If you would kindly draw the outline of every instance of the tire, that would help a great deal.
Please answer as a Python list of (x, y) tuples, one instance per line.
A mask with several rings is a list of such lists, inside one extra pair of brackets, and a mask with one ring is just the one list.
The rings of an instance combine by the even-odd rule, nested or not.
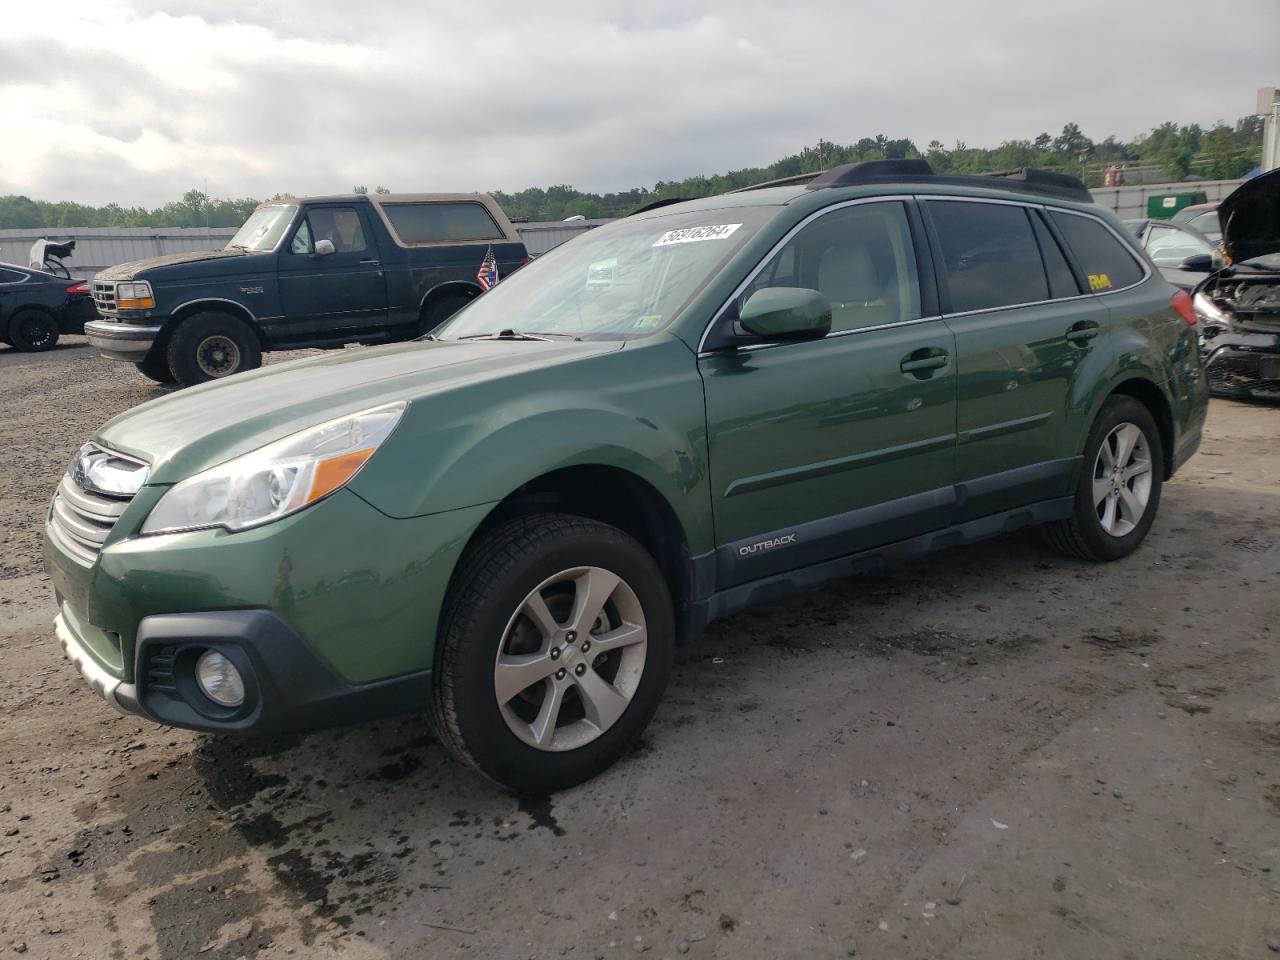
[[(1117, 560), (1133, 552), (1145, 538), (1155, 518), (1162, 490), (1164, 462), (1161, 436), (1151, 412), (1144, 404), (1128, 396), (1113, 396), (1106, 401), (1093, 424), (1085, 448), (1072, 517), (1043, 526), (1045, 539), (1054, 549), (1069, 556), (1096, 561)], [(1112, 473), (1117, 452), (1124, 457), (1123, 446), (1117, 451), (1117, 444), (1128, 444), (1127, 467), (1117, 473)]]
[[(450, 587), (438, 637), (433, 676), (432, 724), (441, 743), (457, 758), (518, 793), (543, 794), (576, 785), (603, 771), (622, 756), (652, 719), (669, 676), (674, 642), (674, 619), (667, 584), (655, 561), (641, 545), (617, 528), (577, 516), (541, 514), (506, 521), (481, 536), (465, 551)], [(604, 597), (600, 614), (575, 620), (575, 605), (592, 596)], [(526, 613), (535, 593), (543, 600), (541, 621)], [(559, 704), (552, 724), (538, 721), (550, 714), (549, 701)], [(570, 631), (591, 620), (586, 639)], [(509, 675), (519, 665), (518, 679), (503, 682), (498, 677)]]
[(24, 352), (42, 352), (52, 349), (59, 340), (59, 329), (56, 320), (49, 314), (41, 310), (27, 309), (18, 312), (11, 318), (6, 339), (18, 350)]
[(173, 332), (166, 351), (168, 367), (176, 381), (183, 386), (190, 386), (257, 368), (261, 363), (261, 347), (254, 331), (240, 318), (218, 312), (200, 312), (182, 321)]
[(423, 310), (420, 320), (418, 336), (424, 336), (432, 332), (474, 299), (463, 294), (449, 294), (435, 301)]
[(136, 362), (135, 366), (142, 375), (157, 383), (165, 385), (174, 385), (177, 381), (169, 366), (167, 350), (158, 346), (152, 348), (142, 362)]

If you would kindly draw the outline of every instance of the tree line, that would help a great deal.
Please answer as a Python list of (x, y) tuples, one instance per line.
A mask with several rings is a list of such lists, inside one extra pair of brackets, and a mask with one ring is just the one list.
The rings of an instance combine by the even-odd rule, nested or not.
[[(940, 174), (974, 174), (1029, 166), (1072, 173), (1094, 188), (1101, 185), (1108, 167), (1151, 171), (1159, 178), (1177, 182), (1192, 174), (1208, 179), (1234, 179), (1257, 166), (1260, 161), (1262, 118), (1249, 116), (1230, 124), (1220, 122), (1209, 128), (1165, 122), (1127, 144), (1112, 136), (1095, 143), (1074, 123), (1066, 123), (1057, 137), (1044, 132), (1029, 140), (1009, 140), (994, 148), (971, 147), (960, 141), (949, 147), (934, 139), (922, 149), (908, 138), (892, 139), (882, 134), (843, 145), (824, 140), (764, 167), (751, 167), (709, 176), (700, 175), (612, 193), (583, 192), (565, 184), (514, 192), (490, 191), (510, 217), (532, 221), (559, 220), (579, 214), (590, 219), (620, 216), (656, 200), (708, 196), (770, 180), (814, 172), (836, 165), (867, 160), (924, 157)], [(97, 207), (66, 201), (41, 201), (18, 195), (0, 196), (0, 228), (127, 227), (238, 227), (260, 201), (251, 198), (215, 199), (194, 188), (177, 200), (153, 209), (112, 204)], [(367, 193), (367, 187), (355, 186), (354, 192)], [(375, 193), (390, 192), (379, 184)], [(429, 189), (431, 184), (420, 184), (414, 189)]]

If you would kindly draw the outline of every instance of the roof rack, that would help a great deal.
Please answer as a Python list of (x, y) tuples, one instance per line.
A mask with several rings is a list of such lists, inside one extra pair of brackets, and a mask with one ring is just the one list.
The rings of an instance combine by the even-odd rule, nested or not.
[(822, 171), (789, 176), (746, 186), (727, 191), (730, 194), (798, 184), (806, 183), (821, 175)]

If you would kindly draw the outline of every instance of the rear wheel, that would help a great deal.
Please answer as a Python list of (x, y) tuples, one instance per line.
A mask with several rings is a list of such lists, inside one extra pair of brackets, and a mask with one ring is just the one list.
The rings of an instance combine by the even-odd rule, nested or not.
[(1163, 454), (1160, 432), (1147, 406), (1128, 396), (1112, 396), (1102, 408), (1090, 432), (1071, 518), (1044, 525), (1044, 535), (1049, 544), (1059, 551), (1082, 559), (1115, 560), (1132, 553), (1146, 536), (1155, 518), (1162, 490)]
[(59, 340), (59, 330), (56, 320), (49, 314), (40, 310), (29, 309), (17, 312), (10, 321), (8, 330), (7, 339), (17, 350), (25, 352), (40, 352), (52, 349)]
[(483, 535), (465, 554), (452, 584), (439, 638), (434, 674), (433, 724), (442, 743), (458, 757), (513, 790), (540, 793), (566, 788), (598, 774), (620, 757), (650, 721), (659, 701), (670, 669), (674, 635), (671, 601), (661, 570), (638, 542), (614, 527), (579, 517), (546, 514), (512, 520)]
[(215, 312), (201, 312), (183, 320), (174, 331), (167, 347), (167, 366), (178, 383), (187, 386), (222, 378), (261, 366), (261, 348), (255, 333), (245, 322), (231, 315)]
[(422, 312), (419, 329), (419, 336), (429, 334), (469, 303), (475, 298), (460, 294), (450, 294), (442, 297), (425, 307)]

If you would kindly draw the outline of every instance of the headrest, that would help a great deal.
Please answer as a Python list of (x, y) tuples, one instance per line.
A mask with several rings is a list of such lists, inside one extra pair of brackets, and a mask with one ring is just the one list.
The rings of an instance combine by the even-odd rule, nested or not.
[(818, 271), (818, 289), (829, 299), (839, 302), (872, 301), (881, 295), (881, 287), (871, 255), (864, 245), (852, 246), (838, 246), (830, 248), (823, 254)]

